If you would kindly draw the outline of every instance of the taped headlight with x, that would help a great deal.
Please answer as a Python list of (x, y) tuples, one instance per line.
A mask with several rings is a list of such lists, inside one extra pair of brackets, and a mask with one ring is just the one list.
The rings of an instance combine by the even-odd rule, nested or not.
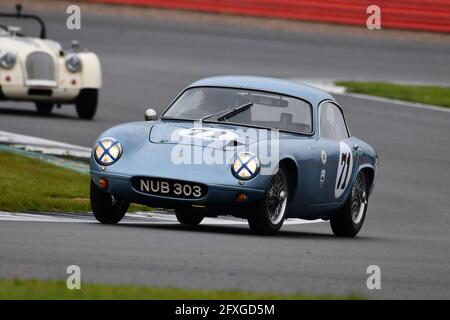
[(251, 153), (245, 152), (238, 155), (235, 160), (232, 166), (232, 170), (234, 175), (238, 178), (243, 180), (247, 180), (252, 178), (257, 175), (260, 169), (260, 163), (257, 157)]
[(122, 153), (122, 148), (119, 142), (112, 138), (105, 138), (98, 141), (97, 145), (95, 149), (95, 158), (98, 163), (102, 165), (110, 165), (116, 162), (120, 157)]

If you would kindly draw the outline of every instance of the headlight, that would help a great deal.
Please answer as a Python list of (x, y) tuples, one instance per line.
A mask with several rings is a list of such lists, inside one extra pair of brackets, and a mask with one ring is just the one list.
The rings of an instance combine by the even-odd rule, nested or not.
[(102, 165), (106, 166), (110, 165), (114, 163), (119, 159), (122, 154), (122, 148), (119, 142), (112, 138), (104, 138), (99, 140), (95, 148), (95, 153), (94, 155), (97, 162)]
[(1, 53), (0, 54), (0, 66), (6, 69), (12, 69), (14, 66), (16, 62), (16, 54), (8, 51), (6, 51)]
[(65, 63), (68, 70), (73, 73), (81, 71), (82, 67), (82, 62), (80, 58), (77, 54), (73, 54), (73, 53), (67, 56)]
[(260, 163), (257, 157), (251, 153), (247, 152), (243, 152), (238, 155), (235, 160), (232, 166), (232, 171), (235, 176), (240, 179), (244, 180), (248, 180), (256, 176), (260, 169)]

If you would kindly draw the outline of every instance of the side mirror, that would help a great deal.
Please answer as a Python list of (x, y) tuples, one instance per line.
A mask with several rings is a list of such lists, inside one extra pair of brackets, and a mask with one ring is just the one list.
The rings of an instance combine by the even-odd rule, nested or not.
[(145, 121), (153, 121), (157, 119), (157, 114), (155, 110), (151, 108), (148, 109), (147, 108), (144, 114)]

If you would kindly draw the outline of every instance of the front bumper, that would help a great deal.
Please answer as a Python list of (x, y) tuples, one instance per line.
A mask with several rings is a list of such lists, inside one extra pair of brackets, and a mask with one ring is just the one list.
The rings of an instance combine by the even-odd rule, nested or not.
[(80, 88), (54, 87), (39, 87), (17, 86), (0, 86), (0, 100), (25, 101), (42, 101), (65, 102), (71, 102), (77, 97), (80, 92)]
[[(141, 204), (153, 207), (172, 209), (196, 207), (197, 208), (204, 208), (211, 211), (219, 213), (229, 210), (235, 210), (240, 211), (244, 210), (262, 198), (265, 192), (264, 190), (245, 187), (231, 186), (215, 184), (206, 184), (208, 188), (207, 195), (201, 199), (187, 199), (161, 196), (157, 195), (152, 195), (136, 190), (131, 183), (132, 176), (121, 175), (119, 174), (95, 171), (91, 170), (91, 178), (97, 185), (100, 178), (104, 178), (108, 180), (108, 186), (106, 191), (110, 193), (115, 197), (134, 203)], [(248, 198), (243, 202), (237, 202), (236, 197), (239, 193), (244, 193)]]

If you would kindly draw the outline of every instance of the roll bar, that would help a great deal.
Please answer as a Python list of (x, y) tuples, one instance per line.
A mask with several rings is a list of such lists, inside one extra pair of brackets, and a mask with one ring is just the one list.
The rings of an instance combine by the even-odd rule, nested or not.
[(35, 15), (29, 14), (23, 14), (22, 11), (22, 5), (20, 4), (16, 4), (15, 9), (16, 9), (16, 13), (1, 13), (0, 11), (0, 17), (4, 17), (21, 19), (22, 18), (27, 19), (31, 19), (37, 21), (40, 25), (41, 29), (40, 36), (41, 40), (46, 38), (46, 27), (44, 21), (39, 17)]

